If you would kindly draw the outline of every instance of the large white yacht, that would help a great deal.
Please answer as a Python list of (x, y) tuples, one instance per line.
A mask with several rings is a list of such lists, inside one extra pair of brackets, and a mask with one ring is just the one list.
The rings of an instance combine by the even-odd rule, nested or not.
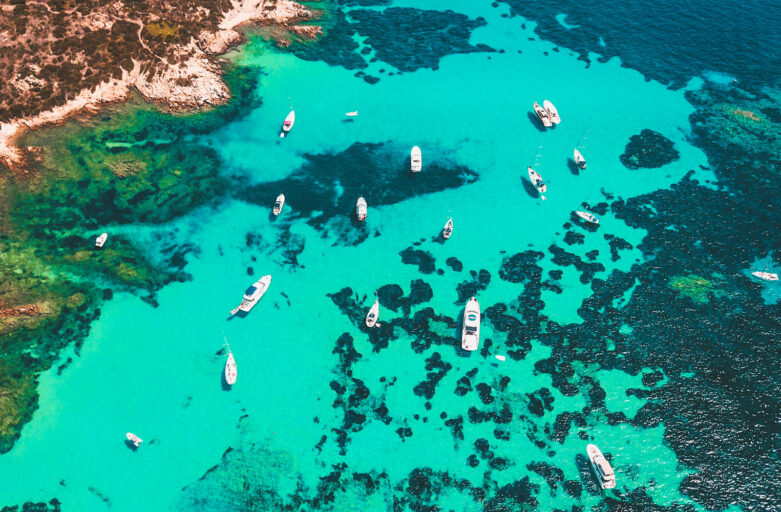
[(599, 224), (599, 217), (589, 212), (582, 210), (575, 210), (576, 215), (587, 222), (594, 224)]
[(480, 318), (480, 307), (478, 302), (473, 295), (467, 303), (464, 312), (462, 334), (462, 349), (469, 351), (477, 350), (479, 344)]
[(610, 489), (616, 487), (616, 479), (613, 469), (597, 446), (593, 444), (587, 444), (587, 453), (593, 470), (599, 482), (602, 489)]
[(411, 172), (420, 172), (422, 169), (422, 153), (420, 147), (416, 145), (412, 148), (410, 160), (411, 164)]
[(240, 311), (245, 312), (249, 312), (257, 303), (267, 290), (272, 278), (272, 275), (264, 275), (255, 283), (247, 289), (240, 305), (231, 311), (232, 315)]
[(759, 271), (755, 272), (752, 272), (752, 275), (766, 281), (777, 281), (780, 279), (779, 278), (778, 274), (769, 272), (764, 272)]

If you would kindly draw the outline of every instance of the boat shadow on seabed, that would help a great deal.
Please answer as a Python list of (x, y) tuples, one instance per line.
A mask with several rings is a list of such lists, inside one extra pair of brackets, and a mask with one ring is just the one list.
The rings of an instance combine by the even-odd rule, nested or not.
[(527, 112), (527, 116), (528, 118), (532, 124), (539, 132), (543, 133), (547, 130), (546, 129), (541, 123), (540, 119), (535, 113), (531, 112)]
[(536, 187), (526, 178), (522, 178), (522, 181), (524, 188), (528, 195), (534, 198), (539, 198), (540, 194)]
[(580, 169), (578, 166), (572, 158), (568, 158), (567, 165), (573, 175), (580, 175)]

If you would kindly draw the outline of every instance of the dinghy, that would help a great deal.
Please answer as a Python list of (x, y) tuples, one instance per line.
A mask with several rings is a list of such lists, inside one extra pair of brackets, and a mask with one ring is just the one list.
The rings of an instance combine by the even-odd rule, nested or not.
[(364, 221), (367, 216), (367, 203), (365, 199), (361, 196), (356, 203), (356, 217), (358, 221)]
[(547, 111), (536, 102), (535, 102), (533, 106), (535, 112), (540, 119), (544, 127), (551, 127), (552, 123), (549, 115)]
[(231, 315), (233, 315), (240, 311), (247, 313), (254, 307), (267, 290), (272, 278), (272, 275), (265, 275), (247, 289), (240, 305), (231, 311)]
[(774, 273), (766, 272), (762, 272), (756, 271), (758, 272), (752, 272), (752, 275), (766, 281), (777, 281), (780, 279), (779, 278), (778, 274)]
[(599, 224), (599, 217), (589, 212), (579, 210), (575, 211), (576, 215), (587, 222), (594, 224)]
[(358, 116), (358, 111), (356, 110), (357, 111), (347, 112), (345, 115), (348, 117), (354, 117)]
[(370, 328), (374, 327), (378, 319), (379, 315), (379, 303), (378, 298), (371, 307), (367, 315), (365, 320), (366, 326)]
[(561, 120), (558, 112), (555, 106), (548, 100), (544, 100), (543, 105), (549, 116), (551, 123), (555, 124), (559, 124)]
[(578, 149), (574, 149), (574, 159), (575, 163), (579, 169), (584, 170), (586, 169), (586, 161), (585, 159)]
[(614, 472), (611, 466), (597, 446), (593, 444), (587, 444), (587, 453), (593, 470), (599, 482), (602, 489), (610, 489), (616, 487), (616, 480)]
[(532, 183), (541, 195), (541, 199), (545, 200), (545, 196), (543, 195), (547, 190), (547, 186), (542, 179), (540, 174), (535, 171), (530, 167), (527, 168), (529, 177)]
[(107, 240), (108, 234), (104, 232), (96, 238), (95, 243), (95, 247), (98, 248), (102, 248)]
[(143, 441), (143, 440), (134, 434), (129, 432), (126, 435), (127, 440), (131, 442), (137, 449)]
[(422, 169), (422, 155), (421, 150), (418, 146), (414, 146), (411, 151), (411, 156), (410, 160), (411, 164), (411, 172), (420, 172)]
[(496, 355), (495, 358), (500, 361), (504, 362), (506, 360), (506, 356), (502, 355)]
[(273, 215), (278, 216), (281, 212), (285, 203), (285, 195), (283, 194), (279, 194), (276, 199), (272, 211)]
[(285, 119), (282, 126), (282, 132), (280, 133), (280, 137), (283, 138), (285, 137), (286, 133), (290, 132), (293, 127), (295, 120), (295, 113), (292, 109), (291, 111)]
[(452, 234), (453, 228), (453, 221), (451, 217), (446, 223), (443, 229), (443, 233), (442, 234), (444, 239), (449, 239)]
[(469, 351), (477, 350), (479, 343), (480, 317), (480, 307), (478, 302), (473, 295), (468, 302), (465, 308), (463, 317), (462, 340), (462, 349)]

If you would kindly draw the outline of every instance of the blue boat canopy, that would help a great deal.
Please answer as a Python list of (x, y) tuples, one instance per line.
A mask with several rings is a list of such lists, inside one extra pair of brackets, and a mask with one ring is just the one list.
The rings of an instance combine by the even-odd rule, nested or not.
[(246, 290), (245, 295), (253, 295), (257, 288), (253, 285)]

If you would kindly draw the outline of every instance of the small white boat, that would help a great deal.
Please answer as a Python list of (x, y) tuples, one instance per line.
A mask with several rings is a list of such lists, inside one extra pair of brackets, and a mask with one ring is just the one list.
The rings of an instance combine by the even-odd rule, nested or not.
[(411, 151), (411, 156), (410, 160), (411, 164), (411, 172), (420, 172), (422, 169), (422, 154), (421, 150), (419, 146), (414, 146)]
[(780, 279), (779, 278), (778, 274), (769, 272), (762, 272), (756, 271), (758, 272), (752, 272), (752, 275), (766, 281), (777, 281)]
[(550, 118), (551, 123), (555, 124), (559, 124), (561, 120), (558, 112), (555, 106), (548, 100), (544, 100), (543, 105), (548, 114)]
[(285, 203), (285, 195), (283, 194), (279, 194), (276, 199), (273, 208), (272, 213), (273, 211), (273, 215), (278, 216), (281, 212)]
[(610, 489), (616, 487), (616, 480), (614, 472), (611, 466), (597, 446), (593, 444), (587, 444), (587, 453), (593, 470), (600, 484), (602, 489)]
[(367, 216), (367, 203), (365, 199), (361, 196), (356, 203), (356, 217), (358, 221), (364, 221)]
[(348, 117), (354, 117), (358, 116), (358, 111), (356, 110), (357, 111), (347, 112), (345, 115)]
[(237, 378), (237, 366), (234, 357), (232, 353), (229, 348), (228, 358), (224, 370), (225, 380), (227, 384), (232, 386), (236, 382)]
[(584, 211), (580, 210), (575, 211), (577, 216), (578, 216), (587, 222), (594, 224), (599, 224), (599, 217), (589, 212)]
[(527, 168), (529, 177), (532, 183), (541, 195), (541, 199), (545, 200), (545, 196), (543, 195), (547, 190), (547, 186), (542, 179), (541, 175), (534, 170), (529, 166)]
[(585, 170), (587, 165), (585, 159), (581, 153), (578, 149), (574, 149), (574, 160), (579, 169), (584, 170)]
[(379, 317), (379, 303), (378, 298), (371, 307), (367, 315), (365, 320), (366, 326), (370, 328), (374, 327)]
[(480, 307), (478, 302), (474, 296), (467, 303), (464, 312), (462, 334), (462, 349), (469, 351), (477, 350), (479, 343), (480, 319)]
[(143, 441), (143, 440), (134, 434), (129, 432), (126, 435), (127, 440), (131, 442), (137, 449)]
[(269, 275), (264, 275), (255, 283), (248, 288), (245, 293), (241, 304), (236, 308), (231, 311), (231, 315), (233, 315), (240, 311), (245, 312), (249, 312), (266, 292), (273, 276)]
[(540, 119), (544, 127), (552, 127), (552, 122), (549, 115), (547, 111), (536, 102), (535, 102), (533, 106), (535, 112)]
[(502, 355), (496, 355), (495, 358), (500, 361), (504, 362), (506, 360), (506, 356)]
[(442, 234), (444, 239), (449, 239), (452, 234), (453, 228), (453, 221), (451, 217), (446, 223), (443, 229), (443, 230)]
[(291, 111), (287, 116), (284, 121), (282, 127), (282, 132), (280, 133), (280, 137), (285, 138), (286, 133), (290, 132), (293, 127), (295, 120), (295, 113), (292, 109)]
[(96, 238), (95, 243), (95, 247), (98, 248), (102, 248), (107, 240), (108, 234), (104, 232)]

